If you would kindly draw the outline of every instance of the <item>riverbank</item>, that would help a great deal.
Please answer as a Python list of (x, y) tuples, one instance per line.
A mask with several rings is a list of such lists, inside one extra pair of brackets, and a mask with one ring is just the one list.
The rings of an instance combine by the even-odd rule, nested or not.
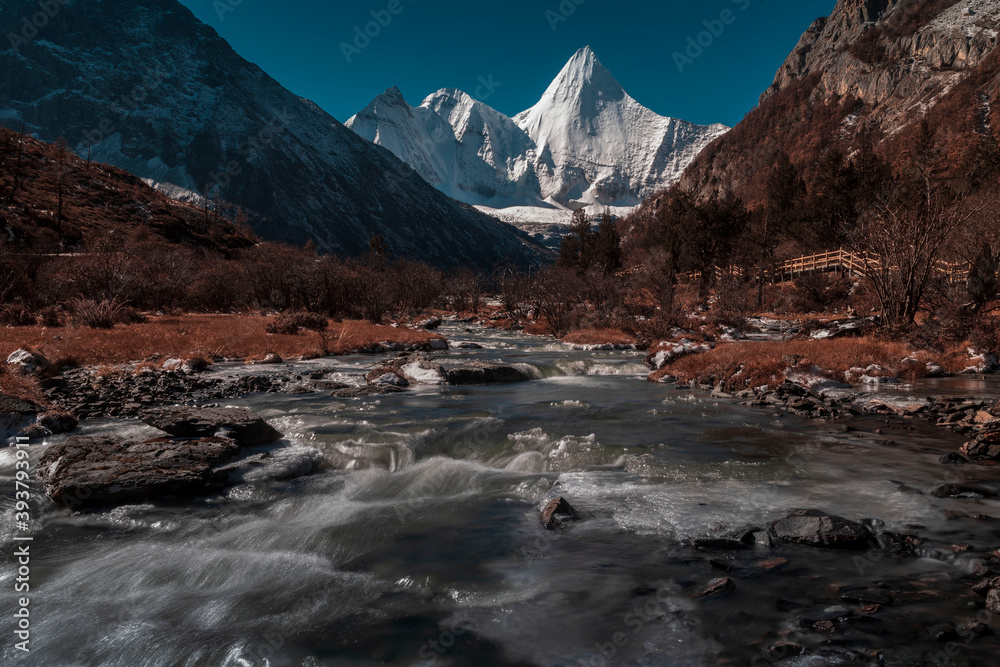
[[(236, 398), (257, 393), (271, 393), (287, 389), (300, 380), (295, 373), (249, 375), (231, 379), (203, 378), (202, 373), (218, 362), (269, 364), (359, 353), (382, 354), (389, 351), (447, 349), (447, 340), (417, 324), (383, 326), (361, 321), (330, 322), (324, 331), (302, 330), (296, 334), (267, 332), (275, 318), (249, 315), (151, 315), (142, 323), (120, 324), (109, 330), (84, 327), (0, 327), (0, 360), (20, 350), (31, 351), (33, 369), (24, 373), (17, 364), (4, 364), (0, 372), (0, 395), (19, 401), (19, 415), (3, 417), (6, 428), (39, 437), (72, 429), (77, 423), (64, 418), (67, 412), (79, 419), (134, 416), (152, 406)], [(60, 420), (44, 419), (43, 415), (60, 415)], [(422, 326), (434, 326), (434, 320), (423, 320)]]
[(330, 322), (325, 332), (305, 331), (297, 335), (268, 333), (267, 328), (274, 318), (252, 315), (150, 315), (145, 322), (116, 326), (112, 329), (74, 328), (70, 327), (52, 328), (38, 326), (0, 328), (0, 352), (5, 358), (15, 350), (25, 348), (38, 352), (54, 363), (72, 367), (116, 365), (169, 358), (219, 360), (259, 360), (275, 354), (285, 359), (347, 354), (376, 348), (379, 344), (429, 346), (433, 340), (444, 340), (441, 336), (425, 330), (396, 325), (384, 326), (362, 321)]
[(968, 346), (955, 346), (946, 350), (915, 349), (906, 343), (866, 336), (854, 338), (817, 339), (747, 342), (723, 342), (702, 353), (680, 355), (655, 370), (649, 380), (657, 381), (667, 378), (718, 386), (727, 391), (738, 391), (765, 385), (779, 384), (790, 375), (810, 375), (840, 382), (875, 384), (893, 379), (911, 381), (922, 378), (965, 373), (982, 373), (996, 370), (996, 358), (970, 350)]
[[(784, 417), (677, 385), (645, 383), (644, 354), (628, 350), (581, 350), (546, 339), (445, 322), (440, 330), (454, 345), (427, 358), (438, 365), (534, 365), (534, 379), (514, 384), (415, 384), (403, 392), (350, 399), (293, 391), (298, 383), (218, 403), (250, 410), (285, 437), (273, 444), (242, 448), (228, 464), (205, 463), (227, 475), (222, 489), (211, 483), (190, 498), (160, 497), (73, 513), (41, 497), (30, 535), (52, 555), (52, 566), (37, 574), (40, 650), (52, 661), (104, 664), (112, 654), (131, 662), (183, 663), (197, 646), (203, 661), (219, 665), (230, 659), (300, 663), (310, 655), (335, 655), (363, 664), (411, 665), (449, 628), (447, 660), (471, 664), (593, 664), (619, 631), (641, 630), (615, 649), (615, 662), (659, 664), (781, 664), (782, 659), (847, 664), (922, 664), (955, 639), (970, 664), (989, 664), (998, 636), (969, 625), (988, 609), (992, 587), (1000, 499), (993, 468), (978, 465), (944, 466), (937, 460), (969, 439), (917, 419), (871, 413), (840, 422)], [(357, 355), (264, 366), (217, 363), (201, 373), (144, 368), (139, 378), (178, 375), (205, 381), (301, 375), (304, 384), (365, 383), (377, 358)], [(172, 452), (216, 457), (207, 442), (193, 452), (162, 440), (179, 432), (161, 421), (118, 418), (85, 422), (77, 435), (102, 441), (87, 466), (119, 454), (118, 441), (137, 445), (135, 457)], [(29, 444), (31, 468), (64, 492), (72, 480), (50, 464), (88, 441), (50, 437)], [(191, 581), (209, 581), (221, 615), (213, 625), (190, 624)], [(120, 630), (124, 623), (147, 629), (184, 627), (187, 633), (156, 633), (155, 652)], [(0, 461), (0, 488), (13, 495), (17, 471), (12, 448)], [(548, 531), (539, 516), (559, 496), (572, 509), (553, 513), (560, 522)]]

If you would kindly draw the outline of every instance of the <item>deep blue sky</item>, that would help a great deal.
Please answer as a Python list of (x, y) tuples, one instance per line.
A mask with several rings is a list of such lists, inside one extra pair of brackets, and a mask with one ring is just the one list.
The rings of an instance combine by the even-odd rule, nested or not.
[[(656, 112), (698, 123), (722, 122), (733, 126), (751, 109), (805, 29), (817, 18), (831, 13), (835, 0), (614, 0), (281, 0), (180, 0), (202, 20), (216, 29), (245, 58), (257, 64), (291, 91), (312, 100), (343, 122), (389, 86), (398, 85), (411, 105), (444, 86), (463, 89), (510, 116), (532, 106), (575, 50), (588, 44), (633, 97)], [(721, 32), (697, 58), (679, 71), (673, 54), (687, 50), (689, 43), (726, 9), (732, 12)], [(340, 44), (354, 42), (356, 28), (373, 21), (372, 10), (392, 19), (349, 64)], [(491, 93), (479, 83), (481, 79), (501, 84)], [(385, 11), (396, 2), (396, 16)], [(222, 14), (217, 7), (232, 7)]]

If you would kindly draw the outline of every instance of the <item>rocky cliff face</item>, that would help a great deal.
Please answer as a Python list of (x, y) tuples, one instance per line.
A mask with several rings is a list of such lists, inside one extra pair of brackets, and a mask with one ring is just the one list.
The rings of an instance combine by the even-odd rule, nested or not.
[[(366, 252), (371, 234), (382, 234), (395, 252), (445, 266), (532, 262), (538, 251), (513, 229), (443, 195), (390, 153), (363, 140), (313, 104), (292, 94), (254, 65), (242, 59), (228, 44), (175, 0), (67, 0), (51, 20), (28, 39), (12, 44), (6, 38), (0, 52), (0, 123), (51, 141), (62, 135), (77, 153), (130, 170), (175, 197), (194, 198), (203, 193), (243, 206), (255, 228), (265, 238), (300, 243), (312, 239), (324, 250), (348, 254)], [(37, 6), (5, 2), (0, 8), (2, 33), (20, 33), (24, 12)]]
[(931, 105), (968, 71), (980, 65), (996, 46), (998, 24), (1000, 20), (1000, 3), (995, 0), (964, 0), (907, 2), (903, 0), (848, 0), (841, 3), (829, 19), (818, 19), (803, 36), (793, 52), (779, 70), (773, 84), (762, 96), (762, 103), (814, 73), (821, 74), (813, 96), (820, 100), (835, 96), (855, 98), (865, 105), (870, 115), (888, 132), (913, 119), (915, 104)]
[(997, 37), (1000, 26), (1000, 0), (841, 0), (828, 18), (818, 19), (805, 33), (761, 98), (760, 106), (732, 131), (708, 147), (687, 171), (681, 183), (704, 196), (729, 189), (751, 202), (759, 197), (776, 154), (783, 149), (808, 178), (820, 155), (834, 146), (849, 154), (861, 127), (873, 128), (889, 160), (903, 150), (907, 140), (926, 118), (939, 130), (940, 148), (961, 155), (963, 148), (997, 126)]

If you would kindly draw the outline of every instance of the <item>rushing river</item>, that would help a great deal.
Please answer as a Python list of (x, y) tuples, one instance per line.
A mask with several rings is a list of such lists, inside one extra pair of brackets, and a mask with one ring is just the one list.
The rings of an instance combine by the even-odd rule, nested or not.
[[(996, 665), (1000, 643), (995, 636), (956, 638), (953, 631), (980, 616), (1000, 636), (1000, 622), (982, 610), (983, 599), (970, 592), (972, 568), (1000, 543), (997, 522), (963, 515), (1000, 516), (999, 501), (938, 499), (928, 493), (943, 482), (963, 482), (997, 489), (992, 468), (942, 466), (937, 460), (962, 442), (945, 430), (911, 421), (888, 426), (873, 417), (845, 424), (812, 422), (643, 381), (642, 355), (630, 352), (582, 352), (520, 335), (446, 330), (450, 339), (478, 342), (488, 349), (451, 351), (447, 357), (531, 364), (540, 378), (524, 384), (468, 387), (421, 386), (404, 394), (349, 400), (331, 399), (327, 393), (256, 396), (232, 404), (253, 408), (288, 436), (265, 465), (245, 469), (241, 483), (206, 499), (129, 506), (99, 513), (71, 514), (38, 497), (31, 555), (31, 653), (14, 649), (14, 450), (0, 451), (4, 559), (0, 583), (2, 665), (226, 666), (415, 665), (793, 665), (880, 664)], [(690, 540), (767, 524), (798, 508), (814, 508), (855, 520), (881, 518), (889, 529), (925, 538), (916, 555), (904, 558), (785, 545), (732, 552), (696, 552)], [(538, 511), (554, 488), (577, 508), (581, 519), (558, 531), (544, 531)], [(845, 586), (891, 590), (895, 603), (868, 615), (837, 597)], [(303, 372), (325, 368), (356, 384), (374, 359), (350, 357), (297, 364)], [(133, 421), (86, 424), (83, 433), (156, 434)], [(737, 587), (724, 597), (692, 599), (711, 579), (731, 576)], [(780, 650), (780, 641), (804, 646), (807, 657)], [(292, 473), (312, 463), (317, 469), (303, 478)], [(970, 543), (974, 551), (956, 554), (954, 543)], [(813, 625), (834, 619), (832, 633)], [(251, 372), (241, 368), (221, 368), (217, 374)], [(45, 447), (32, 446), (33, 462)]]

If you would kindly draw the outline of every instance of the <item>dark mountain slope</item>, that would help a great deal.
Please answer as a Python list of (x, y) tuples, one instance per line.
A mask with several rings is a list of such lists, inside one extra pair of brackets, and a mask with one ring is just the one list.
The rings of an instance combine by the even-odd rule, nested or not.
[[(321, 249), (349, 254), (366, 251), (371, 234), (381, 233), (394, 251), (444, 266), (467, 264), (482, 266), (508, 261), (526, 264), (539, 255), (514, 229), (445, 197), (388, 152), (363, 140), (313, 104), (287, 91), (256, 66), (239, 57), (224, 40), (175, 0), (70, 0), (31, 40), (0, 52), (0, 122), (15, 129), (24, 121), (28, 131), (50, 142), (63, 135), (76, 152), (123, 168), (152, 182), (172, 196), (193, 199), (201, 192), (246, 208), (253, 226), (262, 237), (299, 243), (314, 239)], [(0, 24), (5, 31), (20, 31), (22, 17), (38, 9), (34, 3), (5, 3), (0, 9)]]

